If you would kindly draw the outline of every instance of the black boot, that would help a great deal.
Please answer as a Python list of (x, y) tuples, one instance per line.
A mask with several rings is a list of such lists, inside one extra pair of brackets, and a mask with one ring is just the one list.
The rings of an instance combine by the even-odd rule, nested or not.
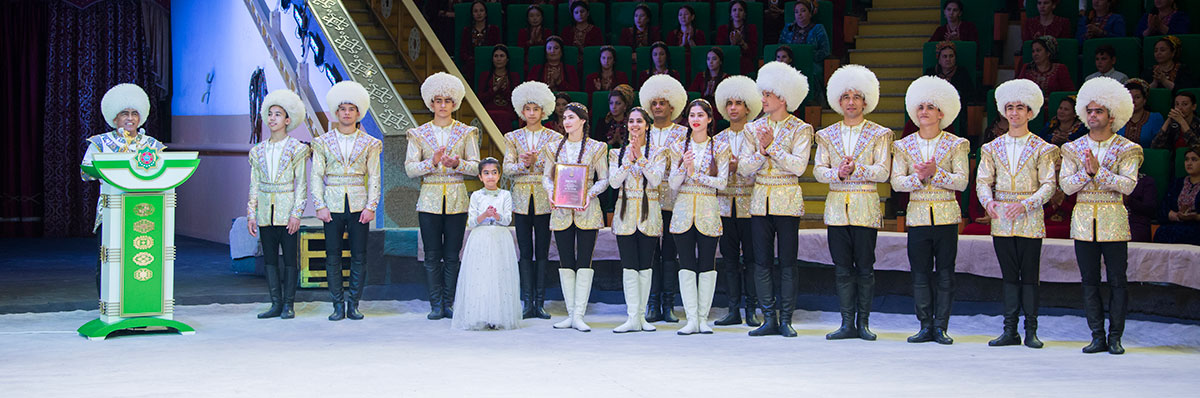
[(907, 338), (907, 342), (912, 343), (918, 343), (929, 342), (934, 341), (934, 332), (932, 329), (923, 327), (919, 331), (919, 332)]
[(461, 261), (445, 261), (444, 291), (443, 304), (443, 316), (446, 318), (453, 318), (453, 306), (455, 298), (456, 288)]
[(858, 338), (859, 334), (855, 325), (855, 319), (857, 308), (857, 297), (856, 286), (853, 276), (845, 273), (839, 273), (836, 277), (836, 288), (839, 301), (839, 305), (842, 321), (840, 328), (826, 335), (826, 340), (836, 340), (854, 338)]
[(664, 291), (661, 295), (661, 302), (660, 306), (662, 313), (662, 321), (669, 323), (678, 323), (680, 320), (674, 315), (673, 310), (675, 299), (675, 292)]
[(1088, 354), (1109, 351), (1110, 347), (1108, 346), (1107, 342), (1103, 336), (1098, 338), (1093, 338), (1090, 344), (1086, 346), (1081, 351)]
[(346, 317), (352, 320), (362, 320), (364, 316), (358, 309), (359, 304), (365, 285), (365, 273), (361, 266), (357, 267), (352, 267), (350, 278), (350, 284), (347, 293)]
[(1128, 303), (1128, 294), (1125, 286), (1111, 287), (1110, 306), (1109, 314), (1110, 316), (1110, 322), (1108, 339), (1109, 351), (1111, 354), (1120, 355), (1126, 352), (1121, 344), (1127, 311)]
[(534, 301), (535, 311), (535, 317), (542, 319), (551, 319), (551, 315), (544, 310), (545, 292), (545, 274), (548, 263), (547, 259), (541, 258), (536, 261), (536, 267), (534, 271), (533, 285), (535, 293)]
[(285, 276), (281, 282), (283, 294), (283, 307), (280, 319), (292, 319), (295, 317), (294, 306), (294, 299), (298, 281), (298, 268), (294, 267), (286, 267), (284, 273)]
[(741, 292), (741, 275), (737, 262), (733, 260), (732, 264), (727, 264), (725, 272), (719, 273), (718, 278), (724, 278), (725, 286), (725, 295), (727, 299), (727, 307), (728, 311), (725, 316), (715, 321), (713, 325), (724, 326), (741, 324), (742, 320), (740, 312)]
[(1021, 344), (1021, 339), (1017, 331), (1018, 313), (1020, 308), (1021, 298), (1021, 286), (1017, 284), (1004, 283), (1003, 288), (1003, 308), (1002, 313), (1004, 325), (1004, 330), (1002, 335), (988, 342), (988, 346), (1005, 346)]
[(443, 273), (439, 260), (431, 260), (427, 251), (425, 263), (428, 291), (429, 293), (430, 311), (426, 319), (433, 320), (438, 320), (443, 318), (444, 292)]
[(793, 312), (792, 310), (780, 310), (778, 333), (784, 337), (795, 337), (799, 334), (792, 327), (791, 323)]
[(745, 322), (747, 326), (754, 327), (758, 327), (763, 323), (757, 318), (756, 311), (759, 307), (757, 296), (757, 283), (754, 278), (754, 267), (752, 264), (747, 266), (748, 272), (745, 273), (743, 278), (744, 288), (743, 302), (745, 303)]
[(326, 263), (327, 284), (331, 295), (331, 300), (333, 307), (333, 313), (327, 318), (331, 321), (339, 321), (345, 318), (345, 309), (342, 276), (342, 268), (339, 262), (332, 264)]
[(522, 319), (528, 319), (536, 317), (536, 313), (534, 303), (534, 277), (533, 273), (534, 265), (532, 260), (520, 260), (518, 266), (520, 285), (520, 291), (523, 311), (522, 312)]
[(542, 319), (550, 319), (551, 315), (547, 312), (544, 309), (545, 292), (544, 289), (538, 289), (534, 303), (534, 307), (535, 317)]
[(647, 322), (658, 322), (663, 320), (662, 314), (659, 307), (661, 298), (659, 293), (652, 293), (649, 296), (645, 318)]
[(333, 321), (339, 321), (345, 318), (345, 303), (342, 301), (335, 301), (331, 304), (333, 305), (333, 310), (332, 314), (328, 318), (328, 320)]
[(272, 302), (271, 307), (265, 312), (258, 314), (257, 318), (262, 319), (278, 317), (281, 315), (283, 307), (283, 298), (280, 283), (278, 266), (273, 264), (267, 264), (265, 268), (266, 278), (268, 283), (269, 291)]
[(745, 312), (745, 317), (744, 317), (746, 326), (753, 327), (759, 327), (762, 323), (758, 318), (756, 312), (757, 305), (747, 304), (744, 310)]
[(872, 341), (877, 340), (877, 335), (869, 330), (869, 318), (874, 296), (874, 277), (873, 272), (868, 274), (859, 275), (857, 286), (857, 321), (856, 326), (858, 330), (858, 337), (863, 340)]
[(779, 318), (776, 311), (774, 311), (768, 308), (764, 308), (763, 312), (764, 314), (764, 320), (761, 326), (748, 332), (749, 336), (757, 336), (780, 335)]
[(1028, 347), (1038, 349), (1044, 346), (1043, 342), (1038, 339), (1037, 332), (1038, 322), (1037, 322), (1039, 303), (1037, 285), (1021, 285), (1022, 291), (1021, 295), (1022, 303), (1022, 307), (1025, 314), (1024, 324), (1026, 333), (1024, 341), (1024, 345)]
[(953, 339), (947, 335), (946, 330), (942, 328), (937, 328), (939, 329), (935, 329), (933, 337), (935, 342), (939, 344), (945, 345), (949, 345), (953, 344)]

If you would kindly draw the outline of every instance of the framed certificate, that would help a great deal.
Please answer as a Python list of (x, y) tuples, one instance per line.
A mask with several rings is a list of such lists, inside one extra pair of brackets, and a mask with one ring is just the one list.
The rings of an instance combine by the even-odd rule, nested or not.
[(565, 164), (555, 164), (555, 176), (553, 198), (554, 204), (558, 207), (577, 209), (583, 210), (587, 204), (587, 198), (588, 188), (586, 184), (588, 171), (587, 165)]

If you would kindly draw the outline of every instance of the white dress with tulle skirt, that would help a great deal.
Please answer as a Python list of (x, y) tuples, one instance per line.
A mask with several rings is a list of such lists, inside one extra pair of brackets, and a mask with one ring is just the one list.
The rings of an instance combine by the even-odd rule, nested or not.
[[(454, 303), (454, 315), (451, 326), (456, 329), (472, 330), (515, 329), (520, 327), (522, 310), (520, 299), (518, 261), (513, 236), (507, 227), (512, 221), (512, 201), (510, 192), (505, 190), (488, 190), (484, 188), (471, 194), (467, 225), (472, 228), (465, 244)], [(486, 219), (481, 222), (477, 218), (489, 208), (494, 207), (499, 217)]]

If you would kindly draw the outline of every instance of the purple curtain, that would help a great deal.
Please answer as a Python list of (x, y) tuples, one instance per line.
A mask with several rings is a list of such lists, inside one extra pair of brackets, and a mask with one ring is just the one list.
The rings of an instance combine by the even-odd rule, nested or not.
[(48, 3), (36, 1), (3, 2), (4, 10), (0, 15), (0, 57), (7, 62), (0, 75), (0, 89), (6, 105), (0, 108), (0, 120), (5, 120), (8, 128), (0, 146), (0, 165), (3, 169), (0, 185), (0, 237), (39, 236), (42, 232), (43, 186), (42, 180), (43, 144), (42, 106), (45, 102), (45, 89), (43, 77), (45, 73), (48, 31)]
[(91, 234), (95, 213), (95, 205), (99, 188), (97, 183), (80, 181), (78, 165), (87, 147), (85, 138), (110, 130), (100, 111), (100, 101), (107, 89), (119, 83), (135, 83), (146, 89), (151, 101), (151, 111), (143, 126), (150, 135), (162, 139), (170, 124), (168, 103), (169, 92), (161, 83), (156, 64), (163, 54), (155, 53), (147, 43), (146, 14), (142, 1), (132, 0), (77, 1), (50, 2), (47, 6), (49, 31), (45, 69), (45, 95), (42, 119), (44, 124), (42, 170), (44, 196), (43, 231), (46, 236), (83, 236)]

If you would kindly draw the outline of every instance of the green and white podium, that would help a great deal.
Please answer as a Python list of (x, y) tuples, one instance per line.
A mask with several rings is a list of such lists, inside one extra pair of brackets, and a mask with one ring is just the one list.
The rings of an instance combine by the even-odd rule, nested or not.
[(103, 339), (115, 331), (134, 328), (165, 327), (186, 335), (195, 333), (193, 328), (174, 319), (173, 279), (176, 250), (174, 239), (174, 222), (176, 203), (175, 189), (192, 175), (199, 163), (198, 152), (165, 152), (147, 148), (135, 153), (97, 153), (91, 166), (82, 166), (83, 172), (101, 181), (101, 210), (103, 214), (100, 256), (102, 267), (101, 280), (100, 317), (81, 326), (77, 332), (90, 339)]

